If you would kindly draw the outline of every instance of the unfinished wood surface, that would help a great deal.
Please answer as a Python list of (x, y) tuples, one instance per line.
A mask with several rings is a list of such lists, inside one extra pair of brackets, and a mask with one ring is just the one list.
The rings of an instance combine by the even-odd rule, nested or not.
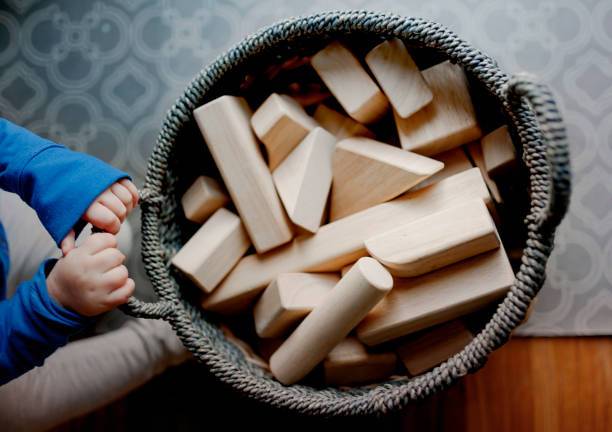
[(367, 138), (359, 137), (345, 138), (337, 144), (333, 160), (333, 179), (330, 204), (330, 221), (334, 221), (372, 206), (394, 198), (443, 168), (443, 163), (427, 157)]
[(329, 386), (340, 386), (344, 385), (364, 383), (385, 378), (393, 374), (397, 365), (397, 355), (393, 352), (377, 352), (368, 348), (363, 344), (354, 336), (349, 336), (336, 345), (323, 361), (323, 365), (325, 384)]
[(314, 119), (323, 127), (335, 136), (339, 140), (349, 137), (360, 136), (371, 138), (375, 138), (375, 134), (362, 124), (347, 116), (330, 108), (323, 104), (317, 105), (317, 107), (313, 115)]
[(402, 118), (408, 117), (431, 102), (433, 98), (433, 94), (401, 39), (393, 38), (380, 44), (370, 51), (365, 57), (366, 62), (397, 115)]
[(481, 144), (480, 141), (475, 141), (465, 146), (467, 152), (472, 160), (474, 165), (480, 170), (483, 178), (489, 190), (491, 195), (495, 202), (499, 204), (503, 203), (503, 199), (495, 181), (490, 177), (485, 166), (484, 161)]
[(421, 182), (413, 187), (410, 191), (414, 191), (438, 182), (445, 178), (449, 177), (460, 172), (473, 168), (473, 166), (462, 147), (460, 147), (436, 155), (432, 158), (444, 163), (444, 168)]
[(472, 199), (445, 210), (427, 216), (366, 240), (364, 244), (369, 254), (387, 267), (393, 276), (406, 277), (413, 277), (421, 275), (496, 248), (500, 245), (495, 225), (484, 202), (480, 199)]
[(250, 305), (259, 292), (280, 273), (309, 271), (314, 272), (334, 272), (362, 257), (367, 255), (363, 242), (367, 239), (409, 222), (473, 198), (483, 199), (488, 205), (492, 205), (486, 187), (477, 168), (473, 168), (413, 193), (408, 193), (392, 201), (375, 206), (321, 227), (315, 235), (300, 235), (291, 243), (265, 254), (256, 254), (245, 256), (215, 291), (202, 300), (202, 305), (205, 309), (223, 313), (238, 313)]
[(200, 175), (182, 196), (181, 202), (184, 213), (187, 219), (201, 224), (214, 212), (228, 203), (229, 199), (217, 181), (210, 177)]
[(343, 45), (336, 40), (314, 55), (311, 60), (311, 64), (327, 87), (349, 116), (362, 123), (368, 124), (379, 120), (388, 110), (389, 105), (386, 97), (364, 69), (354, 55)]
[(445, 361), (453, 355), (461, 351), (473, 338), (472, 334), (461, 320), (454, 320), (421, 333), (417, 336), (404, 340), (397, 346), (396, 351), (399, 357), (412, 377), (418, 375)]
[(288, 273), (284, 273), (279, 275), (264, 291), (262, 295), (255, 305), (253, 310), (256, 333), (262, 338), (278, 338), (283, 336), (318, 304), (319, 304), (337, 283), (341, 277), (333, 274)]
[(272, 173), (276, 188), (287, 213), (293, 223), (309, 232), (313, 233), (317, 231), (322, 221), (332, 182), (332, 164), (336, 141), (336, 137), (321, 127), (317, 127), (311, 131)]
[(179, 251), (172, 259), (171, 263), (185, 274), (206, 293), (211, 292), (246, 252), (251, 244), (250, 240), (239, 217), (224, 208), (220, 208), (210, 217)]
[(273, 93), (267, 98), (251, 117), (251, 125), (256, 135), (263, 143), (267, 151), (269, 170), (274, 170), (283, 160), (304, 138), (312, 130), (318, 126), (317, 122), (305, 112), (303, 108), (289, 96)]
[(489, 175), (493, 178), (511, 173), (517, 168), (518, 164), (517, 153), (506, 125), (504, 125), (481, 138), (481, 143), (484, 165)]
[(362, 257), (318, 305), (314, 308), (270, 358), (270, 368), (274, 376), (285, 385), (293, 384), (307, 375), (334, 348), (393, 287), (393, 278), (381, 264), (369, 257)]
[(394, 115), (401, 144), (404, 149), (428, 156), (432, 156), (454, 148), (480, 138), (482, 133), (477, 121), (474, 109), (469, 92), (467, 79), (461, 67), (446, 61), (421, 71), (434, 96), (432, 102), (407, 119), (402, 119), (396, 112)]
[(194, 116), (234, 203), (258, 253), (264, 252), (289, 241), (293, 235), (292, 228), (275, 189), (272, 177), (259, 150), (257, 141), (250, 127), (251, 112), (244, 98), (232, 96), (222, 96), (194, 110)]
[(504, 250), (502, 247), (415, 278), (396, 278), (393, 291), (375, 308), (367, 316), (357, 329), (357, 337), (367, 345), (375, 345), (401, 337), (472, 312), (505, 295), (514, 281), (514, 274)]

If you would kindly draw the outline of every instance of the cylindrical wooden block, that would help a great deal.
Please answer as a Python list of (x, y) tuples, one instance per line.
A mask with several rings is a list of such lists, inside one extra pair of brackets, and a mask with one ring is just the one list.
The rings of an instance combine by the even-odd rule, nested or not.
[(295, 383), (307, 375), (345, 337), (386, 294), (393, 287), (393, 279), (387, 270), (373, 258), (365, 257), (358, 260), (355, 264), (330, 292), (324, 301), (314, 308), (290, 336), (270, 358), (270, 367), (273, 374), (281, 383), (288, 385)]

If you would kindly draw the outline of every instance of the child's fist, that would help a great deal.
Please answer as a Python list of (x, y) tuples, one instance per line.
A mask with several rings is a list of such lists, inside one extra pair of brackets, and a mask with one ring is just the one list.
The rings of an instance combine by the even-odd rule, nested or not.
[(128, 270), (122, 264), (126, 257), (116, 248), (117, 240), (114, 235), (107, 233), (96, 233), (85, 239), (81, 246), (73, 249), (57, 262), (47, 278), (47, 288), (49, 294), (60, 306), (86, 316), (94, 316), (108, 311), (126, 302), (133, 292), (135, 287), (134, 281), (128, 277)]

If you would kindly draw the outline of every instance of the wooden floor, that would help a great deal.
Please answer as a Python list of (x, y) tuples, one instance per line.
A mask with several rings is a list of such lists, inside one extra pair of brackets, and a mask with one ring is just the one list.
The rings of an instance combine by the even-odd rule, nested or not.
[(58, 432), (91, 431), (128, 431), (273, 430), (295, 431), (348, 430), (394, 431), (398, 430), (433, 431), (521, 431), (612, 431), (612, 338), (520, 338), (516, 337), (492, 354), (484, 368), (468, 376), (452, 388), (398, 415), (390, 418), (329, 421), (287, 415), (235, 395), (219, 385), (197, 364), (188, 364), (167, 372), (125, 398), (97, 412), (54, 429)]

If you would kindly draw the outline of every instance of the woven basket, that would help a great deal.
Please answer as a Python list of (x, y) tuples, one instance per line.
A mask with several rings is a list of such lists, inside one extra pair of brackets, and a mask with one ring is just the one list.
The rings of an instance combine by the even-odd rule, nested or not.
[[(270, 405), (310, 415), (337, 416), (381, 414), (402, 409), (411, 403), (425, 398), (453, 384), (460, 378), (481, 368), (490, 353), (504, 344), (525, 316), (527, 309), (544, 282), (546, 264), (553, 245), (555, 229), (566, 212), (570, 191), (569, 155), (565, 132), (559, 113), (548, 89), (527, 76), (509, 77), (500, 70), (495, 61), (473, 48), (441, 25), (421, 19), (361, 11), (324, 13), (280, 22), (244, 39), (199, 73), (168, 113), (150, 159), (141, 198), (142, 214), (142, 256), (147, 274), (160, 300), (147, 304), (132, 297), (122, 309), (133, 316), (164, 319), (170, 322), (176, 333), (197, 359), (221, 381), (250, 397)], [(272, 62), (281, 62), (299, 53), (312, 54), (335, 38), (357, 47), (371, 47), (388, 37), (401, 38), (417, 57), (437, 62), (447, 58), (463, 67), (474, 91), (479, 92), (488, 104), (495, 107), (510, 129), (524, 164), (524, 183), (531, 193), (523, 192), (528, 205), (518, 224), (523, 227), (525, 248), (511, 290), (490, 314), (471, 343), (460, 352), (429, 372), (414, 378), (389, 379), (376, 385), (352, 388), (318, 388), (306, 385), (285, 386), (276, 381), (245, 349), (224, 331), (217, 318), (199, 308), (198, 290), (169, 264), (171, 258), (194, 231), (193, 226), (186, 222), (180, 209), (180, 195), (198, 175), (219, 176), (192, 116), (195, 108), (223, 94), (239, 94), (245, 75), (262, 70)]]

